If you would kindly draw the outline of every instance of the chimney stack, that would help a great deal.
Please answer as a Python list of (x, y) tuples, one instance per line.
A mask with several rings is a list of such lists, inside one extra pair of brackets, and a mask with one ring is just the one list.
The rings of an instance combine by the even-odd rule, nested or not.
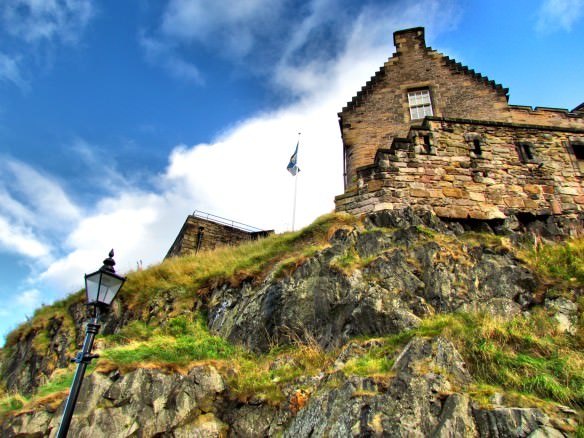
[(411, 51), (415, 51), (419, 49), (426, 49), (425, 38), (425, 32), (423, 27), (416, 27), (408, 29), (402, 30), (394, 32), (394, 44), (398, 55), (405, 52)]

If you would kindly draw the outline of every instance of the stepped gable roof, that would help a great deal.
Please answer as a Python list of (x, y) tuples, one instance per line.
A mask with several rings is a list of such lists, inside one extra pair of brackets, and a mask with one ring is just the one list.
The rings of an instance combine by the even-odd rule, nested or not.
[(470, 69), (453, 59), (448, 56), (443, 55), (443, 58), (447, 66), (452, 70), (457, 72), (461, 72), (470, 76), (477, 80), (479, 82), (481, 82), (497, 91), (503, 92), (508, 100), (509, 97), (508, 94), (509, 89), (504, 87), (493, 80), (489, 80), (489, 78), (477, 72), (476, 73), (474, 69)]
[[(485, 76), (465, 66), (448, 56), (440, 54), (445, 62), (445, 65), (452, 70), (467, 75), (499, 92), (503, 92), (508, 100), (508, 89)], [(339, 115), (343, 112), (356, 108), (363, 99), (363, 97), (371, 93), (375, 86), (385, 74), (385, 65), (383, 65), (375, 74), (347, 104), (342, 110)], [(415, 31), (421, 31), (422, 42), (425, 44), (424, 39), (424, 27), (418, 27), (394, 32), (394, 41), (397, 34)], [(433, 48), (424, 46), (427, 52), (432, 52)], [(392, 59), (399, 55), (399, 52), (393, 54)], [(582, 107), (584, 103), (578, 107)]]
[(385, 74), (385, 67), (383, 64), (380, 68), (361, 89), (347, 104), (342, 110), (342, 112), (347, 110), (354, 109), (362, 100), (364, 96), (369, 94), (373, 89), (376, 83), (378, 83)]

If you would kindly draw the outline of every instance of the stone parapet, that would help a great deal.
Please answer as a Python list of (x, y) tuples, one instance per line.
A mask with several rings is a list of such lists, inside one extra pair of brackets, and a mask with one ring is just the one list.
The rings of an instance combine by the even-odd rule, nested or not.
[(167, 254), (165, 258), (193, 254), (203, 250), (211, 250), (220, 246), (237, 245), (247, 241), (256, 240), (267, 236), (274, 233), (272, 230), (256, 230), (242, 229), (236, 226), (197, 216), (198, 215), (194, 214), (188, 216), (184, 224)]
[(536, 216), (561, 215), (573, 215), (584, 211), (584, 178), (580, 161), (571, 145), (584, 143), (584, 128), (553, 126), (523, 125), (516, 123), (428, 117), (423, 125), (410, 128), (406, 138), (395, 138), (390, 148), (377, 150), (373, 164), (357, 169), (356, 181), (344, 194), (336, 197), (336, 210), (357, 214), (366, 213), (386, 208), (419, 207), (431, 208), (439, 217), (466, 219), (502, 219), (510, 215), (529, 213)]

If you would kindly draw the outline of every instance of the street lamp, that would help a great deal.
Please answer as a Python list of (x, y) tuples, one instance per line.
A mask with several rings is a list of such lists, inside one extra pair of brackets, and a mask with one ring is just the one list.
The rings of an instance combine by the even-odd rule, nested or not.
[(107, 311), (126, 279), (116, 274), (114, 268), (115, 262), (113, 259), (114, 253), (113, 249), (109, 252), (109, 257), (103, 261), (103, 266), (97, 271), (93, 273), (85, 275), (85, 280), (87, 300), (87, 305), (92, 307), (93, 314), (87, 325), (85, 339), (82, 349), (72, 361), (78, 364), (67, 401), (59, 429), (57, 434), (57, 438), (65, 438), (68, 432), (71, 420), (82, 382), (87, 365), (95, 358), (100, 356), (96, 354), (91, 354), (95, 336), (98, 332), (100, 327), (99, 322), (100, 311), (103, 312)]

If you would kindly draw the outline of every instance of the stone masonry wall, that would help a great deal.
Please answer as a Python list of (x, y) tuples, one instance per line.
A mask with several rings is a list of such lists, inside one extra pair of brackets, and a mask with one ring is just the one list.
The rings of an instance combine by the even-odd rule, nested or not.
[(394, 33), (396, 52), (381, 68), (343, 110), (339, 115), (344, 147), (345, 167), (345, 189), (349, 191), (355, 188), (358, 168), (372, 164), (379, 149), (388, 149), (395, 138), (405, 137), (412, 126), (419, 126), (423, 120), (410, 120), (407, 92), (417, 88), (429, 88), (434, 116), (524, 124), (568, 127), (584, 129), (584, 116), (566, 110), (550, 108), (536, 108), (508, 105), (507, 89), (444, 55), (426, 47), (423, 28), (413, 28)]
[(582, 113), (578, 114), (569, 112), (570, 111), (554, 108), (542, 108), (538, 107), (534, 109), (530, 107), (518, 106), (513, 105), (509, 107), (512, 122), (520, 124), (545, 125), (548, 126), (571, 127), (584, 129), (584, 118), (582, 117)]
[(355, 184), (356, 169), (362, 166), (372, 164), (377, 150), (390, 147), (394, 138), (407, 136), (411, 123), (408, 107), (407, 91), (413, 89), (427, 86), (430, 90), (435, 116), (484, 120), (511, 121), (507, 103), (506, 89), (460, 65), (425, 45), (423, 27), (394, 33), (394, 39), (397, 51), (384, 65), (380, 70), (339, 114), (345, 152), (346, 185), (348, 189)]
[[(584, 211), (584, 177), (579, 167), (579, 161), (568, 146), (572, 142), (584, 142), (584, 129), (568, 128), (538, 127), (508, 123), (429, 117), (423, 126), (412, 127), (405, 139), (394, 140), (391, 147), (377, 152), (374, 164), (358, 169), (356, 187), (336, 197), (336, 210), (357, 214), (409, 206), (416, 208), (431, 208), (438, 216), (454, 218), (493, 219), (519, 213), (530, 213), (536, 215), (573, 215)], [(519, 143), (529, 144), (531, 158), (526, 158)]]
[(190, 215), (183, 226), (176, 239), (166, 256), (166, 258), (173, 256), (184, 255), (196, 252), (200, 226), (204, 229), (199, 250), (210, 250), (220, 246), (231, 245), (235, 245), (269, 235), (270, 231), (251, 232), (243, 230), (213, 221)]

